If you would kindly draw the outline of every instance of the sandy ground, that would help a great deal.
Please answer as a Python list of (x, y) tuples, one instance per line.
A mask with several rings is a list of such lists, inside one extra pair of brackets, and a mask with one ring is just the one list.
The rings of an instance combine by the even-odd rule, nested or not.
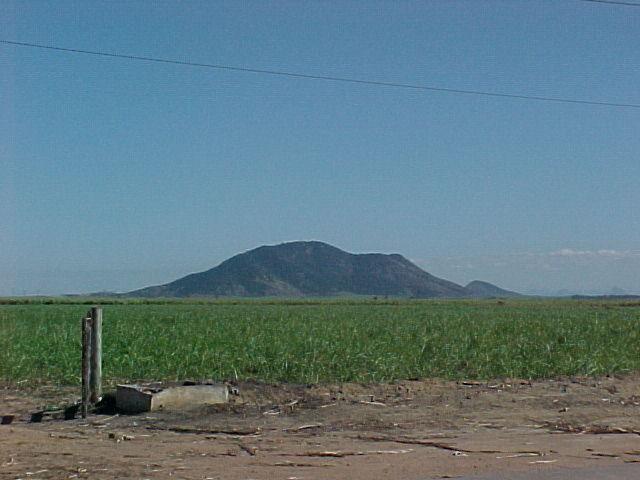
[(33, 389), (4, 386), (0, 391), (0, 414), (16, 414), (14, 422), (0, 427), (0, 479), (116, 478), (237, 479), (413, 479), (482, 477), (487, 478), (539, 478), (537, 474), (547, 471), (551, 478), (587, 478), (587, 471), (604, 473), (589, 478), (617, 478), (640, 479), (640, 375), (594, 379), (576, 378), (534, 382), (518, 381), (475, 382), (405, 381), (389, 385), (362, 385), (354, 384), (311, 386), (239, 384), (240, 395), (229, 405), (179, 413), (168, 412), (136, 415), (91, 415), (87, 420), (45, 420), (40, 423), (29, 423), (30, 413), (47, 405), (61, 405), (77, 399), (77, 390), (44, 386)]

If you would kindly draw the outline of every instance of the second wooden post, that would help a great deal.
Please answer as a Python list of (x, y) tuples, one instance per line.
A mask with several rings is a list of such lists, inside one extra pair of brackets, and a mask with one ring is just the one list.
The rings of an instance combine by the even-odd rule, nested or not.
[(102, 372), (102, 307), (92, 307), (90, 312), (91, 318), (91, 351), (90, 374), (90, 404), (96, 404), (101, 400), (102, 394), (102, 386), (101, 382)]
[(90, 316), (87, 316), (82, 319), (81, 325), (82, 329), (82, 399), (81, 410), (82, 418), (86, 418), (90, 401), (91, 352), (91, 320)]

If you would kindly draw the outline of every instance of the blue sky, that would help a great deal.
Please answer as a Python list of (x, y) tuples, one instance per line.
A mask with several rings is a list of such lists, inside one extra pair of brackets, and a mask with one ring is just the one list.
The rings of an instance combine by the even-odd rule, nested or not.
[[(399, 252), (436, 275), (463, 283), (478, 278), (525, 292), (550, 293), (560, 290), (603, 293), (615, 287), (640, 294), (640, 110), (408, 90), (151, 63), (0, 45), (0, 295), (126, 290), (171, 280), (187, 273), (207, 269), (234, 254), (264, 244), (303, 239), (318, 239), (352, 252)], [(27, 2), (6, 0), (0, 3), (1, 39), (196, 62), (472, 90), (640, 104), (640, 8), (571, 0), (360, 2)]]

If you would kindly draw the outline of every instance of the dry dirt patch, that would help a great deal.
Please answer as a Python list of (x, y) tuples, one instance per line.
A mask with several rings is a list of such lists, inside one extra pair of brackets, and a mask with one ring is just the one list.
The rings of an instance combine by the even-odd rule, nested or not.
[(314, 386), (239, 384), (240, 395), (228, 405), (177, 413), (164, 412), (131, 416), (94, 415), (85, 420), (27, 422), (31, 411), (49, 405), (62, 405), (77, 398), (77, 389), (47, 386), (30, 389), (5, 386), (0, 392), (0, 413), (17, 415), (13, 424), (0, 426), (0, 478), (183, 478), (187, 479), (358, 478), (448, 478), (471, 473), (632, 463), (640, 461), (640, 374), (622, 377), (557, 379), (546, 381), (503, 380), (490, 382), (405, 381), (382, 385), (343, 384)]

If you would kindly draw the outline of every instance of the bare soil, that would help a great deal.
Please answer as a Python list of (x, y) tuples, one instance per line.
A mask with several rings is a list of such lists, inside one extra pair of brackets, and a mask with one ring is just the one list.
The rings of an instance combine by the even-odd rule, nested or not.
[(50, 406), (70, 404), (77, 399), (78, 389), (46, 386), (31, 388), (24, 385), (0, 387), (0, 415), (15, 414), (12, 424), (0, 425), (0, 479), (117, 478), (244, 479), (400, 479), (452, 478), (473, 474), (619, 465), (637, 463), (640, 479), (640, 374), (621, 377), (573, 378), (539, 381), (503, 380), (492, 382), (405, 381), (382, 385), (347, 384), (312, 386), (274, 385), (239, 383), (240, 394), (228, 405), (177, 413), (163, 412), (131, 416), (102, 414), (74, 420), (46, 419), (39, 423), (29, 422), (31, 412)]

